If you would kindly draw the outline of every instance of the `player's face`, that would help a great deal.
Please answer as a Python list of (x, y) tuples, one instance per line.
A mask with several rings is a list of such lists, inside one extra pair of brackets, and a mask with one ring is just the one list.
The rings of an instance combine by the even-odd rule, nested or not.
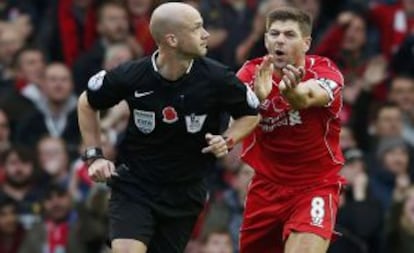
[(291, 64), (297, 66), (304, 60), (305, 54), (309, 49), (311, 41), (311, 37), (304, 37), (301, 32), (299, 28), (299, 24), (294, 21), (289, 20), (285, 21), (276, 21), (272, 23), (268, 30), (265, 34), (265, 45), (269, 53), (275, 56), (274, 66), (278, 69), (284, 68), (287, 64)]
[(186, 20), (183, 23), (181, 27), (180, 31), (177, 32), (178, 41), (177, 48), (181, 54), (190, 56), (191, 57), (198, 57), (206, 55), (207, 51), (207, 45), (209, 34), (203, 27), (203, 21), (199, 13), (195, 10), (188, 13)]

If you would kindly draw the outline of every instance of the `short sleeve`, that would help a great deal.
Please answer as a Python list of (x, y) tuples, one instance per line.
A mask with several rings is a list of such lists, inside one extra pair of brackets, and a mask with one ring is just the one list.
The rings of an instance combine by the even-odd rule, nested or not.
[(236, 74), (239, 79), (242, 82), (247, 85), (251, 88), (253, 88), (253, 74), (250, 70), (247, 64), (244, 64)]
[[(326, 107), (330, 107), (335, 101), (339, 101), (334, 104), (341, 103), (342, 97), (342, 91), (344, 84), (344, 80), (343, 76), (337, 67), (332, 61), (327, 58), (322, 58), (311, 70), (318, 74), (316, 78), (322, 88), (327, 92), (330, 99), (329, 103)], [(333, 110), (336, 111), (340, 109), (338, 108)]]
[(239, 80), (235, 74), (229, 70), (228, 70), (220, 82), (219, 89), (219, 95), (221, 103), (225, 110), (230, 113), (233, 118), (237, 118), (248, 115), (257, 115), (260, 103), (258, 99), (252, 90), (247, 86), (243, 84), (241, 80)]
[(95, 109), (100, 110), (109, 108), (115, 105), (125, 98), (128, 90), (124, 70), (119, 67), (109, 72), (102, 70), (90, 78), (88, 82), (87, 89), (87, 96), (89, 104)]

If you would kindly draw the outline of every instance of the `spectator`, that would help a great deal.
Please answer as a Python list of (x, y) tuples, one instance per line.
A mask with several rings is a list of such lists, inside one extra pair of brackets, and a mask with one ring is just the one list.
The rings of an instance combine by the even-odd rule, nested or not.
[(369, 131), (370, 125), (370, 119), (366, 116), (369, 115), (370, 104), (365, 100), (366, 96), (371, 96), (366, 92), (360, 94), (360, 96), (354, 106), (354, 117), (352, 123), (352, 128), (359, 146), (366, 152), (374, 156), (379, 142), (384, 138), (391, 137), (402, 137), (403, 118), (401, 109), (394, 103), (389, 102), (381, 104), (375, 112), (372, 127), (372, 131)]
[(254, 173), (252, 168), (245, 164), (243, 164), (235, 173), (234, 177), (231, 182), (231, 188), (223, 192), (221, 196), (217, 196), (212, 202), (211, 206), (207, 212), (205, 223), (205, 231), (213, 227), (227, 227), (231, 236), (231, 239), (234, 243), (233, 248), (238, 250), (239, 232), (243, 216), (244, 205), (248, 186)]
[(367, 174), (363, 153), (360, 149), (352, 148), (344, 151), (346, 161), (341, 173), (348, 180), (348, 185), (341, 197), (338, 213), (336, 229), (343, 235), (336, 240), (330, 249), (329, 253), (351, 252), (372, 253), (380, 252), (381, 246), (381, 240), (383, 221), (383, 214), (380, 203), (374, 198), (369, 188), (370, 180)]
[(357, 148), (357, 143), (354, 136), (352, 129), (348, 126), (346, 125), (342, 125), (341, 127), (340, 136), (340, 140), (341, 150), (344, 150), (352, 148)]
[(25, 235), (25, 231), (18, 221), (17, 206), (14, 200), (4, 195), (0, 195), (0, 253), (17, 253), (21, 245)]
[[(240, 43), (235, 52), (236, 62), (240, 64), (244, 63), (246, 60), (255, 58), (260, 56), (266, 54), (266, 50), (264, 46), (264, 37), (263, 35), (265, 31), (265, 19), (266, 13), (278, 7), (289, 5), (289, 1), (285, 0), (269, 0), (260, 2), (255, 14), (252, 24), (252, 28), (249, 34), (245, 40)], [(215, 35), (217, 42), (222, 37), (227, 33), (220, 32), (222, 33), (212, 34), (212, 39)], [(209, 44), (210, 43), (211, 39), (209, 39)]]
[(402, 137), (412, 146), (414, 146), (414, 77), (411, 75), (405, 75), (401, 74), (395, 76), (392, 80), (389, 95), (389, 100), (396, 103), (401, 109), (403, 113), (403, 128)]
[(75, 210), (73, 208), (70, 196), (64, 187), (52, 184), (48, 188), (42, 204), (44, 215), (44, 220), (35, 224), (32, 229), (28, 231), (19, 253), (33, 253), (54, 252), (81, 253), (86, 253), (85, 245), (79, 235), (79, 228), (80, 224), (77, 222)]
[(39, 218), (40, 209), (39, 202), (41, 194), (40, 189), (36, 186), (34, 170), (34, 160), (31, 153), (26, 149), (18, 147), (13, 147), (5, 152), (3, 160), (5, 175), (5, 180), (1, 187), (1, 191), (3, 192), (17, 202), (19, 218), (25, 228), (26, 229), (30, 228), (33, 223)]
[(57, 0), (56, 5), (49, 13), (49, 15), (44, 23), (43, 29), (46, 31), (41, 31), (44, 37), (40, 39), (48, 50), (49, 50), (51, 61), (61, 61), (70, 66), (72, 66), (80, 54), (91, 48), (96, 38), (96, 27), (95, 4), (95, 0)]
[(110, 193), (109, 188), (101, 184), (95, 184), (91, 189), (86, 200), (80, 209), (78, 217), (79, 217), (79, 233), (78, 237), (85, 246), (87, 253), (103, 253), (107, 249), (106, 242), (109, 231), (108, 232), (109, 227), (108, 210), (109, 205), (107, 200), (108, 200)]
[(409, 148), (402, 138), (384, 138), (378, 145), (377, 155), (378, 163), (372, 167), (371, 176), (372, 184), (371, 184), (373, 193), (377, 199), (381, 202), (383, 209), (387, 211), (391, 205), (393, 190), (398, 181), (403, 179), (411, 182), (409, 166), (410, 165)]
[(392, 4), (373, 4), (369, 11), (370, 18), (378, 28), (380, 33), (380, 41), (382, 54), (388, 59), (396, 52), (408, 34), (412, 33), (414, 26), (414, 1), (410, 0), (402, 0)]
[(127, 5), (131, 15), (131, 22), (133, 29), (136, 41), (139, 47), (139, 52), (134, 52), (141, 56), (146, 56), (150, 55), (155, 51), (156, 47), (155, 41), (153, 40), (149, 30), (150, 15), (155, 7), (158, 5), (159, 0), (127, 0)]
[(129, 31), (128, 12), (124, 5), (119, 2), (113, 1), (109, 1), (100, 6), (98, 13), (98, 22), (97, 27), (99, 38), (92, 47), (92, 48), (81, 55), (75, 63), (73, 70), (75, 85), (75, 90), (76, 94), (82, 93), (85, 89), (90, 76), (100, 71), (102, 68), (104, 61), (105, 52), (109, 46), (119, 43), (127, 43), (130, 36)]
[(68, 188), (69, 182), (69, 155), (66, 148), (66, 144), (64, 140), (58, 137), (46, 136), (38, 141), (37, 149), (39, 164), (40, 168), (44, 174), (42, 181), (44, 183), (52, 183), (61, 185)]
[(17, 130), (17, 141), (22, 144), (27, 145), (31, 147), (35, 147), (40, 138), (45, 135), (64, 138), (67, 142), (69, 152), (72, 156), (77, 153), (77, 149), (80, 141), (80, 135), (77, 121), (76, 102), (77, 100), (72, 91), (73, 87), (72, 77), (70, 71), (65, 65), (58, 63), (53, 63), (47, 66), (45, 73), (45, 80), (42, 91), (44, 96), (39, 110), (29, 115), (23, 120), (20, 123)]
[(229, 232), (225, 229), (221, 229), (217, 228), (218, 229), (212, 229), (206, 233), (203, 237), (202, 242), (202, 253), (232, 253), (233, 251), (233, 244), (231, 236)]
[(43, 53), (40, 49), (32, 47), (24, 47), (16, 53), (14, 66), (16, 74), (13, 89), (9, 92), (2, 94), (0, 101), (1, 105), (9, 116), (13, 128), (15, 131), (16, 124), (29, 114), (33, 113), (42, 101), (43, 100), (43, 96), (40, 90), (43, 83), (44, 73), (46, 64)]
[(386, 236), (386, 240), (387, 244), (385, 248), (384, 252), (401, 253), (409, 253), (414, 252), (414, 186), (409, 186), (409, 182), (405, 180), (400, 180), (396, 186), (393, 197), (393, 204), (389, 215), (387, 219)]
[(351, 109), (362, 88), (373, 88), (373, 95), (378, 100), (385, 100), (385, 85), (379, 85), (386, 78), (386, 64), (385, 59), (378, 57), (372, 58), (368, 50), (370, 49), (367, 43), (367, 35), (368, 31), (367, 22), (362, 15), (354, 11), (348, 11), (340, 14), (335, 22), (330, 27), (314, 50), (315, 54), (322, 55), (327, 57), (335, 61), (343, 74), (346, 84), (344, 88), (344, 107), (341, 113), (342, 122), (348, 123), (352, 113)]
[(12, 62), (14, 58), (16, 53), (24, 46), (24, 38), (22, 34), (18, 30), (14, 29), (11, 25), (7, 25), (1, 28), (0, 37), (0, 63), (1, 69), (0, 67), (1, 75), (0, 79), (1, 81), (1, 89), (5, 88), (2, 86), (8, 86), (9, 90), (12, 86), (12, 82), (14, 75), (12, 68)]
[(209, 56), (210, 56), (226, 64), (235, 69), (239, 68), (242, 63), (240, 62), (236, 62), (236, 57), (235, 53), (240, 43), (248, 37), (252, 28), (252, 23), (256, 10), (256, 1), (240, 0), (233, 0), (227, 1), (213, 0), (201, 6), (201, 12), (205, 22), (207, 30), (210, 34), (209, 43)]

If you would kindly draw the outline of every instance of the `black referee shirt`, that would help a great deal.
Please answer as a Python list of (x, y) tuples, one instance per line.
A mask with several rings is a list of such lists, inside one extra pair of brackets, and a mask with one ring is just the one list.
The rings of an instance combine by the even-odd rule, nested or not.
[(166, 80), (158, 72), (155, 63), (156, 52), (152, 56), (126, 63), (109, 72), (101, 71), (90, 79), (88, 83), (87, 97), (91, 106), (96, 109), (105, 109), (113, 106), (122, 100), (127, 100), (131, 114), (125, 136), (120, 145), (118, 157), (118, 163), (123, 163), (128, 166), (134, 179), (159, 184), (166, 184), (182, 182), (192, 182), (202, 178), (214, 160), (213, 154), (202, 154), (200, 150), (208, 145), (204, 136), (208, 132), (215, 134), (219, 133), (221, 113), (227, 112), (235, 119), (245, 115), (256, 115), (258, 102), (251, 90), (241, 83), (230, 69), (211, 59), (207, 58), (195, 59), (181, 78), (175, 81)]

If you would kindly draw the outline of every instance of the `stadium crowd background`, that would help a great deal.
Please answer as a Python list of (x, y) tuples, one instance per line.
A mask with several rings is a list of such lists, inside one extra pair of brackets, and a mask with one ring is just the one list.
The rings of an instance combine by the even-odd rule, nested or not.
[[(156, 47), (149, 33), (148, 24), (152, 9), (163, 1), (151, 0), (126, 0), (124, 5), (119, 1), (67, 0), (0, 0), (0, 253), (62, 253), (66, 252), (87, 253), (106, 252), (108, 187), (90, 181), (85, 164), (79, 159), (82, 148), (77, 122), (76, 107), (77, 96), (84, 90), (90, 76), (102, 69), (109, 70), (128, 60), (150, 55)], [(263, 44), (264, 16), (268, 10), (281, 5), (290, 4), (308, 11), (314, 18), (313, 45), (310, 53), (329, 57), (338, 65), (345, 77), (344, 106), (340, 116), (342, 121), (341, 144), (347, 161), (341, 173), (350, 181), (341, 198), (336, 230), (342, 234), (330, 248), (329, 253), (349, 252), (358, 253), (414, 253), (414, 151), (414, 0), (345, 0), (339, 1), (317, 0), (195, 0), (185, 1), (199, 9), (210, 34), (208, 55), (238, 70), (245, 60), (266, 54)], [(242, 219), (243, 205), (247, 186), (253, 174), (253, 170), (239, 161), (236, 149), (211, 169), (209, 202), (200, 218), (186, 252), (221, 253), (238, 252), (238, 231)], [(118, 115), (110, 110), (103, 113), (102, 140), (106, 157), (112, 159), (116, 158), (116, 144), (126, 124), (128, 115)]]

